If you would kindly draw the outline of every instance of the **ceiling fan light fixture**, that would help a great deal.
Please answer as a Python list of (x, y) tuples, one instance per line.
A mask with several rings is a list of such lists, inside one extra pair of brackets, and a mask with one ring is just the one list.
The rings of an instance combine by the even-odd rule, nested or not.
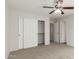
[(55, 10), (55, 13), (61, 13), (60, 9), (56, 9), (58, 10)]

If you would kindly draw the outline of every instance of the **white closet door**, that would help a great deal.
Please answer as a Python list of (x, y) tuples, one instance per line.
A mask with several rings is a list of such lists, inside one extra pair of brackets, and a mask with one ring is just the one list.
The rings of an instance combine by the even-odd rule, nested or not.
[(37, 31), (38, 33), (37, 28), (37, 20), (31, 19), (24, 19), (24, 48), (29, 48), (30, 47), (37, 46), (37, 41), (38, 43), (37, 38)]
[(60, 40), (59, 35), (59, 23), (57, 22), (55, 23), (54, 24), (54, 42), (59, 43), (59, 38)]
[(60, 24), (60, 43), (64, 43), (65, 41), (65, 23), (61, 21)]

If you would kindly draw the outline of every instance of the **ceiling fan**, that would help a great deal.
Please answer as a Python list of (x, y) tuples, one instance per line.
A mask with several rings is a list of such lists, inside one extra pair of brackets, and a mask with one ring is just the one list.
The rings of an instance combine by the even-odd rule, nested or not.
[(51, 9), (55, 8), (56, 9), (52, 11), (48, 14), (52, 14), (53, 12), (58, 13), (58, 12), (62, 14), (63, 15), (64, 14), (63, 9), (69, 9), (67, 10), (74, 9), (74, 7), (72, 6), (64, 7), (62, 6), (63, 2), (63, 0), (54, 0), (56, 4), (54, 7), (48, 6), (43, 6), (43, 8), (51, 8)]

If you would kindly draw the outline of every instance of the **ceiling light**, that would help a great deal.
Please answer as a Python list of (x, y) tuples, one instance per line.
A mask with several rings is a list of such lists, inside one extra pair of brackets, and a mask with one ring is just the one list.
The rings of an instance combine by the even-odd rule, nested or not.
[(60, 13), (62, 12), (58, 9), (54, 11), (56, 12), (54, 13)]

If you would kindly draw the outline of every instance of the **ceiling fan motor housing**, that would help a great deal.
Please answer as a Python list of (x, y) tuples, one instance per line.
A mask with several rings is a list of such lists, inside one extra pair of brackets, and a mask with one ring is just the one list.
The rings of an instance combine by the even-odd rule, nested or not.
[(55, 0), (56, 2), (55, 8), (61, 8), (63, 3), (63, 0)]

